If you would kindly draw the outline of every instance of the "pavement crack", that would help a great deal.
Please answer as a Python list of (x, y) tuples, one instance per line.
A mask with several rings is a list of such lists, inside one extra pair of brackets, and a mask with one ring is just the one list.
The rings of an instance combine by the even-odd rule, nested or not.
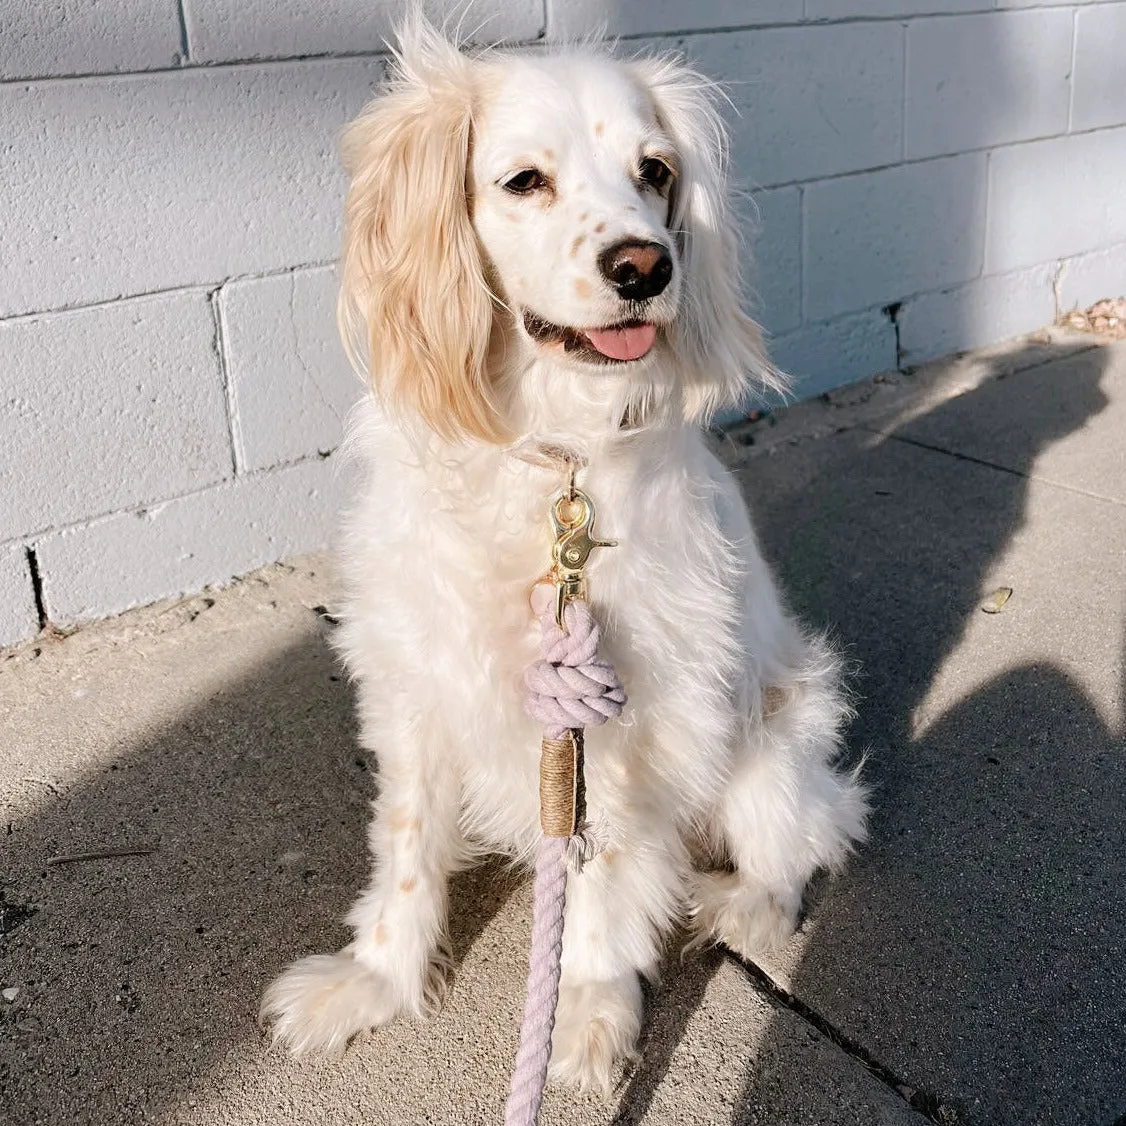
[(1098, 493), (1033, 473), (1028, 473), (997, 462), (978, 457), (900, 434), (887, 432), (876, 426), (862, 424), (861, 428), (886, 439), (950, 457), (955, 459), (988, 468), (1027, 480), (1033, 480), (1046, 485), (1096, 500), (1122, 506), (1122, 501), (1114, 497)]
[(867, 1070), (872, 1076), (912, 1109), (938, 1126), (955, 1126), (962, 1121), (957, 1111), (933, 1092), (913, 1086), (876, 1058), (862, 1045), (840, 1030), (827, 1019), (777, 982), (759, 965), (721, 944), (720, 949), (743, 969), (756, 989), (775, 1005), (789, 1011), (826, 1038), (840, 1050)]

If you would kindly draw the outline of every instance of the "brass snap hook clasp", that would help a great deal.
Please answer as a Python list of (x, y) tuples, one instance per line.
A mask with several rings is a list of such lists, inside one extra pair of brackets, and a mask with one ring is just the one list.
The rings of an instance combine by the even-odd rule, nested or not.
[(616, 541), (602, 541), (594, 538), (595, 507), (588, 494), (574, 486), (573, 477), (569, 487), (552, 505), (551, 517), (555, 540), (552, 551), (553, 566), (550, 577), (556, 591), (556, 624), (564, 630), (563, 611), (567, 602), (585, 597), (585, 582), (583, 572), (593, 548), (618, 546)]

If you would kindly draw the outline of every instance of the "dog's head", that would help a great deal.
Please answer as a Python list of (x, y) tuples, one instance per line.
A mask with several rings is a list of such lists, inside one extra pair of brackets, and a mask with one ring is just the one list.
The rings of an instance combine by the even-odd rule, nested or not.
[(553, 55), (463, 54), (420, 22), (406, 29), (388, 87), (348, 129), (343, 144), (350, 176), (340, 310), (345, 344), (388, 402), (416, 413), (444, 438), (511, 439), (520, 380), (548, 370), (590, 399), (591, 387), (614, 388), (623, 403), (669, 402), (688, 420), (699, 420), (741, 397), (750, 376), (777, 386), (756, 325), (740, 308), (738, 242), (729, 217), (724, 178), (725, 136), (711, 84), (670, 57), (620, 62), (590, 50)]

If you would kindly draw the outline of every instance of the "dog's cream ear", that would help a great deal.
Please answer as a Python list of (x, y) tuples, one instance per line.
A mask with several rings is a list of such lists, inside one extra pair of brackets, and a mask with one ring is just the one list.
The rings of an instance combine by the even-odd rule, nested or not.
[(506, 438), (488, 381), (486, 359), (494, 309), (469, 211), (466, 181), (474, 107), (473, 64), (427, 25), (417, 22), (406, 28), (388, 86), (347, 129), (342, 144), (345, 167), (352, 178), (345, 211), (345, 235), (339, 315), (342, 338), (354, 364), (369, 375), (380, 396), (394, 408), (412, 410), (448, 441), (471, 437), (495, 443)]
[(739, 404), (756, 384), (761, 390), (786, 391), (786, 379), (768, 362), (760, 329), (742, 307), (740, 243), (727, 196), (727, 132), (716, 107), (717, 89), (713, 82), (687, 68), (674, 56), (635, 60), (634, 69), (649, 92), (661, 124), (678, 150), (681, 168), (671, 201), (669, 226), (678, 243), (685, 284), (674, 340), (684, 371), (684, 410), (689, 421), (707, 421), (718, 409)]

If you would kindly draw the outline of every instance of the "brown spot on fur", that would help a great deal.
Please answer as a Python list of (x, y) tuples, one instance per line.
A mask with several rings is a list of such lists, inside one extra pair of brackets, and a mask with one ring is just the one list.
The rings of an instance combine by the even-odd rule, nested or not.
[(381, 922), (376, 925), (374, 933), (374, 939), (377, 945), (381, 945), (385, 944), (387, 940), (387, 930), (385, 924)]
[(592, 291), (592, 286), (585, 278), (577, 278), (574, 282), (574, 289), (578, 297), (585, 299), (591, 295)]
[(789, 692), (785, 689), (775, 686), (766, 686), (763, 690), (763, 718), (768, 718), (778, 713), (785, 707), (789, 700)]
[(408, 814), (406, 809), (401, 806), (396, 806), (389, 812), (389, 826), (393, 832), (397, 832), (406, 828), (408, 824)]
[(418, 818), (412, 818), (407, 824), (408, 829), (413, 832), (419, 832), (422, 828), (422, 820)]
[(573, 240), (570, 249), (570, 255), (572, 258), (576, 256), (581, 246), (585, 241), (586, 236), (581, 234)]
[(583, 222), (587, 219), (589, 215), (589, 211), (585, 211), (579, 215), (578, 220), (579, 222)]
[(594, 124), (593, 130), (596, 137), (602, 136), (605, 127), (603, 122), (599, 121)]
[(417, 880), (412, 877), (400, 881), (399, 887), (402, 892), (408, 894), (412, 892), (417, 884)]
[(601, 222), (594, 227), (594, 233), (599, 234), (604, 232), (606, 228), (605, 222)]
[(617, 854), (617, 850), (612, 848), (607, 848), (600, 854), (601, 858), (608, 867), (612, 866), (615, 862)]
[(544, 149), (544, 159), (548, 161), (554, 160), (555, 155), (552, 149)]

